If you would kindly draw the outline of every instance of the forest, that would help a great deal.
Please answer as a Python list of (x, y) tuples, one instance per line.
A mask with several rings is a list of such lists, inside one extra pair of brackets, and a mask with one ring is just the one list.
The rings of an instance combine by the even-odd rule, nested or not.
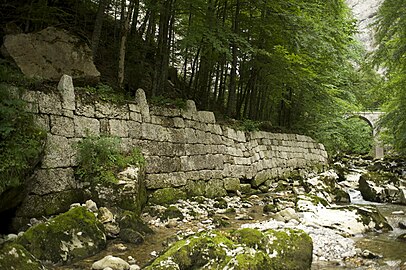
[[(330, 153), (368, 153), (371, 142), (370, 126), (357, 119), (346, 119), (345, 115), (353, 111), (385, 109), (388, 113), (384, 121), (386, 128), (385, 139), (391, 142), (399, 152), (406, 151), (406, 8), (402, 0), (386, 0), (380, 9), (375, 27), (377, 31), (377, 49), (371, 56), (356, 39), (357, 23), (344, 0), (274, 0), (94, 0), (29, 0), (13, 1), (1, 0), (0, 23), (5, 26), (0, 30), (1, 38), (13, 27), (25, 33), (38, 31), (50, 26), (66, 29), (80, 36), (92, 49), (95, 62), (101, 74), (101, 82), (95, 89), (110, 89), (114, 93), (122, 93), (130, 99), (138, 88), (144, 89), (149, 100), (164, 104), (179, 104), (181, 100), (193, 99), (200, 110), (210, 110), (215, 112), (217, 119), (230, 122), (237, 121), (242, 128), (248, 130), (262, 129), (272, 131), (292, 132), (309, 135), (325, 144)], [(379, 67), (383, 74), (376, 72)]]

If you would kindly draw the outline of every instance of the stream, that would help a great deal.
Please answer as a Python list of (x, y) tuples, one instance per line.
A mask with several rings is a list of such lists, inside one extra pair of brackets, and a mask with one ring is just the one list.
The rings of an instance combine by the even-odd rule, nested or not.
[[(295, 208), (295, 202), (290, 198), (298, 195), (292, 191), (299, 186), (294, 181), (289, 183), (291, 190), (246, 196), (234, 196), (217, 199), (200, 198), (200, 201), (179, 200), (174, 206), (181, 210), (184, 216), (183, 220), (170, 219), (165, 221), (160, 219), (158, 215), (151, 214), (151, 209), (143, 214), (142, 219), (154, 230), (154, 234), (146, 237), (144, 242), (138, 245), (123, 243), (115, 239), (109, 241), (107, 249), (96, 255), (68, 266), (54, 266), (50, 269), (66, 270), (91, 269), (92, 263), (108, 255), (116, 256), (140, 266), (141, 268), (146, 265), (168, 247), (171, 243), (200, 231), (213, 229), (228, 230), (237, 229), (241, 227), (266, 228), (290, 227), (304, 229), (313, 239), (314, 245), (312, 270), (352, 269), (365, 270), (406, 270), (406, 243), (395, 239), (406, 231), (399, 228), (399, 222), (406, 222), (406, 206), (384, 203), (375, 203), (364, 200), (358, 188), (359, 177), (366, 172), (366, 166), (349, 166), (349, 171), (339, 184), (350, 196), (351, 205), (374, 206), (385, 216), (394, 230), (387, 232), (378, 231), (360, 234), (346, 238), (341, 236), (340, 226), (323, 228), (317, 221), (309, 220), (302, 216), (299, 222), (295, 219), (287, 220), (275, 220), (275, 216), (264, 213), (264, 205), (278, 201), (282, 204), (280, 209)], [(162, 212), (166, 207), (156, 206), (152, 213)], [(340, 249), (344, 253), (353, 252), (352, 255), (340, 257)], [(227, 226), (219, 226), (219, 221), (227, 224)], [(332, 216), (335, 222), (341, 218)], [(313, 179), (305, 180), (311, 182), (318, 182)], [(365, 251), (371, 255), (364, 255)], [(223, 204), (222, 208), (219, 204)]]
[[(350, 173), (345, 175), (345, 181), (344, 185), (347, 185), (347, 193), (350, 195), (351, 204), (360, 205), (374, 205), (387, 220), (392, 227), (394, 231), (384, 232), (371, 232), (351, 238), (356, 242), (356, 247), (364, 250), (368, 250), (380, 257), (375, 259), (379, 265), (377, 266), (360, 267), (356, 269), (406, 269), (406, 268), (400, 266), (406, 261), (406, 242), (397, 240), (398, 236), (405, 233), (405, 230), (399, 228), (399, 222), (406, 222), (406, 206), (402, 205), (386, 203), (377, 203), (364, 200), (360, 192), (357, 188), (360, 176), (367, 171), (363, 168), (356, 167), (350, 169)], [(354, 269), (350, 268), (342, 267), (342, 269)], [(328, 269), (326, 268), (314, 268), (317, 269)], [(351, 184), (350, 188), (347, 184)]]

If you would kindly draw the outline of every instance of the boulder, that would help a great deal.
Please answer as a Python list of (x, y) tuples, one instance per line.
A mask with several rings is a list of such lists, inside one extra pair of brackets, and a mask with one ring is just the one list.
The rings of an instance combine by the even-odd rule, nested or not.
[(64, 30), (57, 29), (53, 27), (49, 27), (36, 33), (8, 35), (4, 37), (4, 42), (1, 48), (3, 55), (13, 60), (24, 74), (28, 77), (37, 77), (48, 80), (59, 80), (63, 74), (67, 74), (76, 79), (84, 80), (94, 82), (99, 80), (100, 74), (93, 62), (91, 50), (88, 45), (77, 37)]
[(94, 263), (93, 262), (92, 269), (97, 270), (102, 270), (108, 268), (115, 270), (126, 270), (130, 269), (130, 265), (127, 262), (120, 258), (109, 255)]
[(13, 270), (11, 269), (19, 270), (17, 269), (28, 270), (45, 270), (46, 268), (29, 252), (22, 246), (18, 244), (13, 243), (9, 243), (5, 245), (0, 249), (0, 269), (8, 269)]
[(396, 188), (399, 184), (399, 180), (394, 174), (385, 172), (367, 172), (362, 175), (359, 179), (359, 189), (364, 199), (369, 201), (376, 202), (393, 202), (398, 200), (399, 196)]
[(68, 211), (51, 219), (46, 222), (35, 225), (22, 234), (15, 242), (23, 246), (37, 258), (41, 260), (48, 261), (55, 263), (70, 263), (95, 254), (105, 248), (106, 244), (106, 237), (103, 230), (103, 226), (97, 219), (93, 213), (89, 211), (84, 207), (75, 207)]
[(156, 270), (163, 269), (237, 269), (243, 270), (254, 269), (310, 269), (312, 261), (312, 241), (310, 237), (302, 231), (289, 229), (280, 231), (270, 230), (263, 232), (253, 229), (246, 228), (235, 231), (230, 234), (217, 231), (202, 232), (175, 243), (163, 254), (157, 258), (148, 266), (143, 269), (152, 269)]
[(163, 205), (168, 204), (174, 203), (180, 199), (186, 199), (187, 195), (185, 194), (187, 193), (182, 190), (174, 188), (162, 188), (164, 189), (159, 189), (152, 193), (147, 201), (151, 204)]
[(91, 188), (87, 191), (87, 195), (100, 206), (105, 207), (118, 207), (124, 210), (132, 211), (140, 214), (147, 200), (146, 193), (146, 189), (144, 181), (145, 173), (143, 169), (131, 166), (118, 174), (118, 183), (107, 182), (103, 183), (92, 184)]

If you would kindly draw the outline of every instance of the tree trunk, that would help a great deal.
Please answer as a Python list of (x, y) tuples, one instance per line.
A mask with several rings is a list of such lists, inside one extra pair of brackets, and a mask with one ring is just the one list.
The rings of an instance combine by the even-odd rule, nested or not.
[[(123, 88), (125, 73), (125, 63), (126, 47), (127, 39), (130, 27), (131, 19), (131, 17), (135, 3), (134, 1), (130, 1), (128, 7), (127, 12), (123, 11), (121, 20), (123, 21), (121, 34), (119, 52), (118, 73), (118, 87)], [(122, 0), (124, 4), (127, 0)]]
[(95, 24), (92, 36), (92, 48), (93, 58), (96, 58), (98, 48), (102, 29), (104, 20), (105, 11), (110, 1), (111, 0), (100, 0), (98, 9), (96, 17)]
[[(230, 77), (229, 92), (227, 108), (227, 114), (232, 117), (236, 117), (237, 116), (236, 107), (236, 84), (237, 68), (237, 64), (238, 58), (237, 60), (238, 49), (237, 44), (234, 40), (232, 46), (232, 64), (230, 73)], [(233, 32), (238, 35), (239, 29), (239, 22), (240, 4), (240, 0), (236, 0), (236, 7), (235, 16), (233, 22)]]

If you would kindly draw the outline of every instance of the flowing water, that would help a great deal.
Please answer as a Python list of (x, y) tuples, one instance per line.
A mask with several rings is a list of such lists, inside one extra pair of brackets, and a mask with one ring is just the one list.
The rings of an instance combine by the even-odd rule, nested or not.
[[(406, 233), (406, 230), (399, 228), (399, 222), (406, 222), (406, 206), (386, 203), (378, 203), (367, 201), (363, 199), (360, 191), (355, 188), (348, 188), (347, 191), (350, 196), (351, 202), (352, 204), (363, 205), (375, 205), (382, 215), (386, 217), (388, 222), (392, 227), (394, 231), (386, 232), (372, 232), (354, 238), (357, 247), (363, 250), (368, 250), (381, 257), (377, 259), (381, 267), (367, 269), (401, 269), (400, 265), (406, 261), (406, 242), (398, 240), (397, 237), (402, 234)], [(354, 184), (358, 182), (359, 178), (364, 171), (360, 169), (355, 169), (346, 176), (346, 180)]]

